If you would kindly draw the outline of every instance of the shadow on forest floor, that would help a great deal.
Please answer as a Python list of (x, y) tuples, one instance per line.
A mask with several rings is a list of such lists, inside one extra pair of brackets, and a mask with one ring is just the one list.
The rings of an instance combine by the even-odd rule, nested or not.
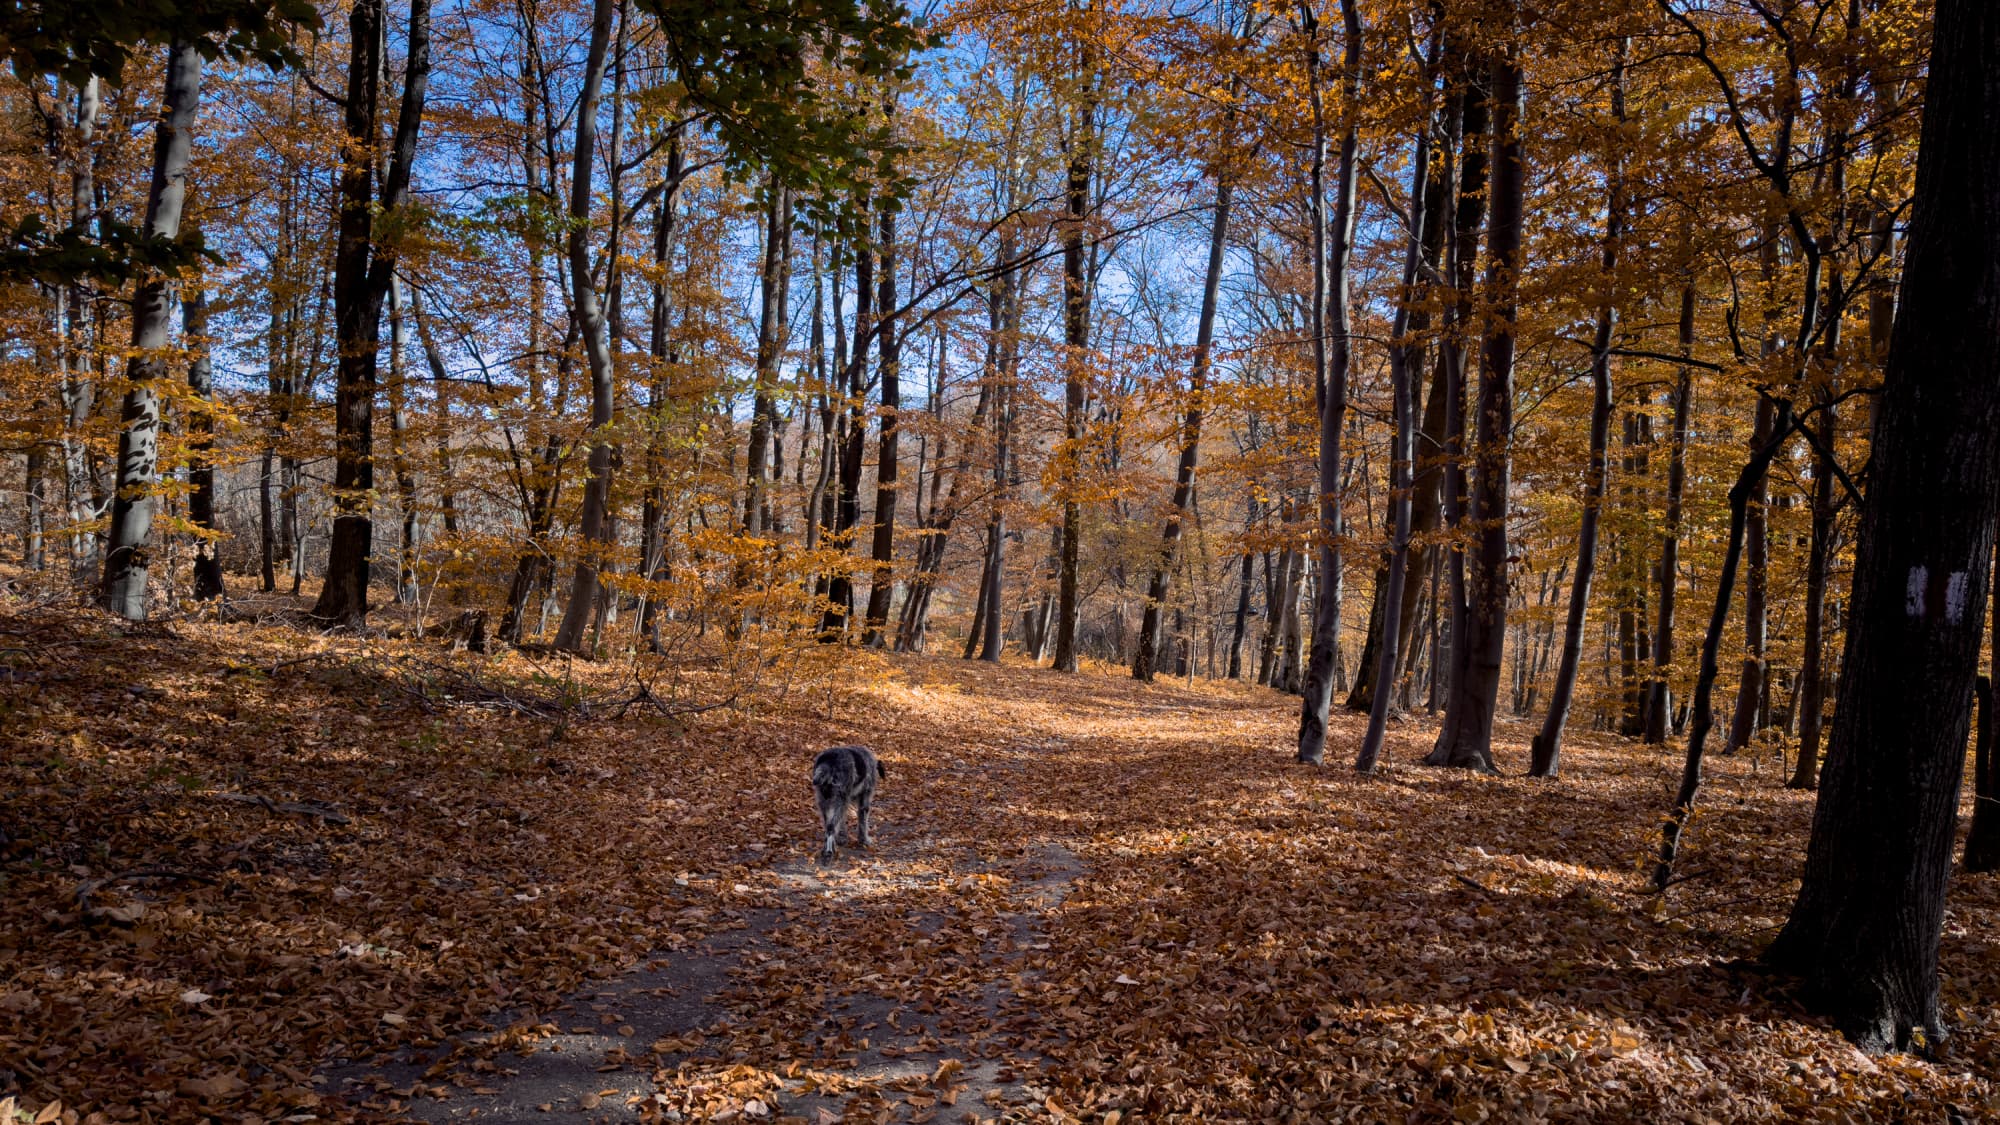
[[(1237, 685), (1138, 685), (1121, 676), (847, 652), (836, 688), (677, 720), (642, 711), (598, 715), (554, 736), (544, 717), (401, 690), (367, 663), (420, 657), (480, 683), (541, 683), (519, 655), (479, 658), (415, 641), (309, 639), (283, 626), (192, 624), (127, 630), (93, 614), (0, 613), (5, 927), (0, 940), (0, 1096), (104, 1112), (107, 1118), (542, 1120), (547, 1114), (716, 1120), (1481, 1121), (1969, 1120), (2000, 1115), (1996, 881), (1966, 878), (1954, 887), (1944, 951), (1946, 1017), (1959, 1031), (1943, 1062), (1863, 1057), (1791, 1004), (1784, 986), (1746, 967), (1788, 908), (1812, 805), (1764, 762), (1716, 758), (1676, 888), (1655, 898), (1638, 881), (1679, 766), (1671, 754), (1586, 731), (1571, 734), (1561, 781), (1475, 776), (1418, 767), (1433, 726), (1420, 718), (1394, 724), (1378, 776), (1292, 763), (1295, 699)], [(887, 762), (878, 847), (818, 867), (807, 768), (814, 750), (846, 740), (872, 744)], [(1344, 764), (1363, 721), (1336, 714), (1328, 758)], [(1499, 724), (1502, 768), (1524, 764), (1526, 725)], [(577, 666), (585, 684), (618, 669)]]

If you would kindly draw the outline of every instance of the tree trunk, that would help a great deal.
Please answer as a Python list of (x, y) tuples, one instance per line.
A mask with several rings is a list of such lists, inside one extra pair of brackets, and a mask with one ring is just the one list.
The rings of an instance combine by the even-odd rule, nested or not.
[(1355, 0), (1341, 0), (1343, 27), (1342, 125), (1335, 171), (1335, 196), (1329, 213), (1324, 197), (1324, 113), (1319, 85), (1318, 21), (1305, 7), (1303, 23), (1311, 39), (1307, 63), (1313, 120), (1313, 149), (1311, 181), (1314, 263), (1314, 307), (1312, 316), (1319, 425), (1317, 495), (1318, 588), (1315, 596), (1310, 657), (1301, 688), (1302, 702), (1296, 757), (1302, 764), (1322, 764), (1338, 654), (1342, 592), (1342, 551), (1341, 472), (1352, 323), (1349, 269), (1355, 220), (1362, 40), (1360, 19)]
[(419, 599), (417, 563), (418, 539), (417, 485), (408, 450), (407, 387), (408, 335), (404, 290), (401, 278), (392, 276), (389, 297), (390, 337), (390, 376), (387, 388), (391, 429), (391, 466), (396, 488), (400, 527), (396, 590), (396, 600), (403, 604), (415, 604)]
[[(1748, 745), (1756, 730), (1764, 685), (1769, 536), (1766, 509), (1769, 489), (1761, 476), (1753, 485), (1747, 514), (1744, 630), (1746, 648), (1739, 679), (1739, 689), (1730, 729), (1723, 752), (1728, 755)], [(1751, 448), (1759, 448), (1767, 440), (1773, 421), (1773, 408), (1769, 397), (1760, 397), (1756, 411)]]
[[(130, 383), (121, 408), (116, 491), (111, 507), (109, 544), (98, 597), (103, 608), (135, 622), (147, 618), (150, 529), (157, 500), (160, 401), (154, 385), (165, 373), (170, 316), (170, 282), (163, 274), (148, 274), (139, 282), (132, 304), (132, 354), (125, 374)], [(184, 208), (192, 148), (192, 133), (202, 76), (202, 57), (194, 42), (176, 41), (168, 52), (163, 115), (158, 126), (143, 235), (146, 239), (176, 240)]]
[[(652, 364), (647, 411), (646, 490), (642, 508), (640, 571), (649, 584), (641, 603), (638, 632), (652, 651), (661, 652), (659, 590), (669, 575), (667, 544), (671, 533), (666, 501), (666, 413), (671, 403), (672, 311), (667, 276), (677, 230), (677, 209), (684, 157), (680, 138), (682, 125), (675, 124), (668, 147), (665, 188), (659, 201), (652, 248), (653, 275), (651, 293), (649, 354)], [(816, 521), (809, 518), (807, 550), (811, 550)], [(816, 306), (815, 330), (820, 329)], [(823, 362), (819, 375), (825, 377)]]
[(1358, 773), (1371, 773), (1379, 760), (1395, 686), (1400, 646), (1405, 635), (1403, 616), (1408, 578), (1413, 512), (1413, 483), (1415, 424), (1415, 370), (1422, 362), (1422, 346), (1412, 336), (1412, 321), (1429, 232), (1439, 222), (1426, 205), (1430, 182), (1430, 122), (1427, 118), (1415, 144), (1410, 195), (1410, 225), (1389, 352), (1394, 417), (1389, 497), (1392, 538), (1382, 603), (1381, 648), (1374, 671), (1376, 683), (1370, 703), (1369, 722), (1354, 765)]
[(218, 552), (220, 533), (217, 523), (214, 454), (213, 377), (210, 342), (207, 336), (207, 309), (205, 289), (194, 282), (183, 296), (182, 313), (185, 346), (191, 351), (187, 380), (193, 403), (188, 413), (187, 438), (190, 483), (189, 506), (190, 522), (206, 535), (198, 541), (192, 567), (192, 594), (197, 601), (221, 598), (225, 592), (222, 566)]
[[(831, 544), (844, 552), (851, 547), (854, 530), (859, 522), (859, 495), (866, 436), (865, 381), (867, 345), (872, 312), (874, 255), (871, 248), (863, 244), (855, 249), (855, 309), (853, 331), (853, 354), (845, 363), (846, 401), (843, 412), (839, 475)], [(827, 644), (842, 641), (853, 611), (852, 578), (844, 564), (835, 571), (828, 585), (828, 605), (823, 616), (821, 640)]]
[(378, 197), (373, 181), (383, 58), (384, 0), (357, 0), (350, 19), (351, 49), (344, 113), (334, 291), (338, 361), (334, 498), (338, 514), (333, 522), (325, 580), (311, 615), (334, 625), (359, 628), (366, 618), (372, 549), (373, 415), (383, 303), (397, 259), (392, 248), (375, 245), (374, 216), (396, 212), (407, 199), (414, 149), (424, 109), (429, 67), (429, 0), (413, 0), (409, 17), (405, 87), (387, 172)]
[(896, 284), (897, 258), (895, 210), (885, 204), (879, 220), (880, 256), (877, 305), (882, 318), (878, 335), (879, 385), (881, 412), (878, 434), (877, 482), (871, 555), (874, 564), (862, 643), (869, 647), (881, 647), (895, 585), (893, 566), (896, 517), (899, 503), (900, 357), (899, 321), (894, 312), (898, 298)]
[(592, 401), (588, 465), (579, 528), (583, 542), (573, 574), (569, 597), (552, 646), (560, 651), (588, 653), (584, 634), (596, 616), (596, 603), (601, 591), (599, 570), (608, 563), (612, 539), (609, 505), (614, 449), (608, 433), (614, 421), (616, 384), (607, 326), (593, 275), (589, 244), (597, 118), (616, 8), (615, 0), (594, 0), (582, 90), (575, 113), (575, 135), (566, 245), (573, 310), (578, 322), (591, 379)]
[[(1562, 647), (1549, 704), (1541, 730), (1532, 741), (1530, 777), (1555, 777), (1559, 770), (1562, 735), (1572, 701), (1581, 655), (1585, 622), (1595, 568), (1601, 509), (1607, 494), (1608, 433), (1613, 404), (1610, 365), (1617, 313), (1615, 276), (1623, 230), (1625, 199), (1623, 152), (1610, 158), (1606, 225), (1601, 254), (1603, 295), (1598, 310), (1592, 367), (1593, 402), (1590, 431), (1590, 446), (1575, 568), (1569, 595)], [(1620, 38), (1612, 73), (1611, 112), (1618, 125), (1616, 144), (1622, 144), (1625, 121), (1625, 58), (1629, 40)]]
[(1443, 369), (1445, 409), (1441, 486), (1443, 516), (1450, 545), (1441, 564), (1448, 607), (1440, 616), (1443, 643), (1437, 646), (1432, 688), (1434, 712), (1441, 704), (1444, 714), (1440, 738), (1455, 737), (1451, 728), (1463, 712), (1452, 709), (1452, 690), (1465, 679), (1468, 609), (1464, 538), (1468, 486), (1465, 399), (1469, 340), (1474, 317), (1474, 290), (1480, 233), (1484, 222), (1492, 145), (1490, 76), (1470, 63), (1464, 66), (1456, 101), (1463, 108), (1454, 116), (1460, 153), (1449, 260), (1452, 297), (1446, 307), (1439, 362)]
[(1092, 93), (1078, 113), (1070, 131), (1065, 190), (1066, 215), (1062, 230), (1065, 349), (1063, 359), (1065, 391), (1064, 436), (1060, 454), (1062, 540), (1058, 566), (1058, 588), (1053, 667), (1061, 672), (1077, 671), (1076, 629), (1080, 609), (1078, 568), (1082, 533), (1080, 496), (1086, 421), (1085, 408), (1091, 368), (1088, 355), (1091, 293), (1085, 255), (1096, 145), (1095, 62), (1086, 47), (1085, 71), (1090, 74)]
[(1150, 578), (1132, 672), (1135, 679), (1148, 682), (1154, 678), (1163, 606), (1167, 597), (1170, 575), (1177, 562), (1179, 544), (1191, 504), (1199, 454), (1199, 446), (1226, 243), (1231, 194), (1231, 180), (1219, 168), (1202, 302), (1180, 434), (1181, 444), (1170, 510), (1162, 534), (1162, 542)]
[[(1653, 638), (1652, 675), (1645, 698), (1644, 742), (1663, 745), (1672, 727), (1673, 702), (1668, 673), (1674, 654), (1675, 611), (1679, 576), (1679, 552), (1682, 500), (1686, 476), (1686, 453), (1692, 392), (1692, 368), (1684, 364), (1679, 369), (1673, 395), (1674, 420), (1670, 448), (1664, 526), (1658, 570), (1659, 582), (1658, 624)], [(1679, 342), (1682, 358), (1690, 357), (1694, 340), (1696, 290), (1691, 278), (1682, 288), (1679, 315)]]
[(1902, 287), (1873, 437), (1870, 499), (1860, 521), (1843, 672), (1801, 888), (1787, 924), (1766, 955), (1771, 963), (1805, 978), (1807, 1001), (1867, 1051), (1928, 1047), (1945, 1035), (1938, 1007), (1938, 954), (1970, 708), (1980, 655), (2000, 483), (2000, 193), (1988, 172), (2000, 164), (2000, 118), (1986, 111), (2000, 96), (2000, 11), (1975, 0), (1939, 0)]
[(1486, 290), (1494, 311), (1481, 352), (1475, 451), (1478, 484), (1470, 513), (1479, 531), (1478, 569), (1468, 576), (1463, 628), (1455, 634), (1453, 647), (1459, 655), (1443, 730), (1425, 764), (1493, 771), (1491, 737), (1504, 647), (1508, 590), (1508, 509), (1513, 399), (1514, 323), (1525, 172), (1519, 126), (1522, 78), (1517, 47), (1510, 43), (1492, 67), (1493, 165)]

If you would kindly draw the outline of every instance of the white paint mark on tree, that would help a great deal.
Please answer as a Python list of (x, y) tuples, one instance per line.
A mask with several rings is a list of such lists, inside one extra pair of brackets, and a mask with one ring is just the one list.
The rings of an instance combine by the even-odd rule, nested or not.
[(1909, 617), (1917, 618), (1923, 615), (1929, 581), (1928, 569), (1924, 566), (1918, 565), (1910, 568), (1906, 589), (1906, 611)]
[(1951, 624), (1958, 624), (1965, 613), (1968, 591), (1968, 577), (1965, 571), (1952, 572), (1948, 579), (1945, 602), (1946, 617)]

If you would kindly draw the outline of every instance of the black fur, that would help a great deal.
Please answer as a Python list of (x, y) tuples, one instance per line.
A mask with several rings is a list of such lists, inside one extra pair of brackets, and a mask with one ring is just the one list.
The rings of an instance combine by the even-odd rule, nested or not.
[(835, 746), (822, 751), (815, 759), (811, 775), (825, 837), (819, 856), (823, 863), (834, 857), (843, 830), (847, 809), (851, 804), (858, 810), (858, 842), (861, 847), (872, 847), (870, 828), (871, 808), (878, 782), (886, 777), (886, 772), (871, 750), (858, 746)]

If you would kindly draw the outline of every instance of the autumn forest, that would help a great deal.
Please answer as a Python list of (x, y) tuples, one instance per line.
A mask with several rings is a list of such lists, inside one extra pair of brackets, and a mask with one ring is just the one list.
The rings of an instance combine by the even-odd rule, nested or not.
[[(0, 1122), (539, 1119), (847, 1121), (1493, 1121), (1976, 1120), (2000, 1113), (2000, 772), (1990, 755), (2000, 432), (2000, 14), (1978, 0), (1019, 0), (113, 0), (0, 2), (0, 936)], [(881, 756), (878, 826), (819, 859), (812, 755), (850, 742)]]

